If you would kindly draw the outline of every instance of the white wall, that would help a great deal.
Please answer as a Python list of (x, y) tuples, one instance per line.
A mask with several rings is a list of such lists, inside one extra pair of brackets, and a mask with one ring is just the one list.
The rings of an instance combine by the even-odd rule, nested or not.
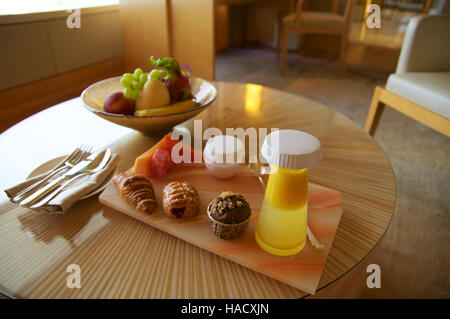
[(119, 16), (118, 5), (100, 8), (81, 9), (81, 28), (69, 29), (66, 24), (66, 19), (71, 14), (66, 12), (44, 13), (10, 16), (0, 16), (0, 41), (2, 49), (0, 51), (0, 90), (17, 86), (112, 58), (123, 55), (122, 40)]

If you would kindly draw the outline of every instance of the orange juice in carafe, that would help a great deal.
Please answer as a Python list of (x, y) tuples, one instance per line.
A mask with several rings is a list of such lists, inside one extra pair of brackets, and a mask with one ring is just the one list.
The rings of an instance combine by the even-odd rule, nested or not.
[(304, 248), (306, 240), (307, 219), (308, 169), (319, 161), (321, 156), (320, 142), (314, 136), (300, 131), (290, 130), (281, 130), (268, 135), (262, 147), (262, 154), (272, 166), (255, 234), (256, 241), (263, 250), (276, 255), (285, 256), (296, 254)]
[[(269, 179), (261, 212), (259, 219), (256, 236), (259, 245), (266, 251), (279, 255), (289, 255), (297, 253), (304, 247), (306, 235), (307, 209), (307, 169), (297, 170), (283, 168), (278, 166), (272, 165), (272, 170)], [(262, 236), (258, 235), (261, 232)]]

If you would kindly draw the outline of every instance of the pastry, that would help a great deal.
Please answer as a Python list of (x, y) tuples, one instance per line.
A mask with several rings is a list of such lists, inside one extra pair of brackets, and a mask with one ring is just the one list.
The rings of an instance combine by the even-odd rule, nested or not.
[(214, 234), (223, 239), (235, 239), (241, 237), (245, 232), (249, 223), (251, 212), (249, 204), (242, 195), (231, 192), (223, 192), (209, 204), (207, 212)]
[(153, 187), (150, 181), (146, 178), (142, 176), (134, 175), (120, 174), (113, 179), (114, 183), (119, 191), (122, 198), (131, 205), (135, 206), (138, 211), (149, 214), (153, 213), (157, 207), (157, 203)]
[(168, 184), (164, 187), (163, 192), (163, 208), (165, 213), (169, 216), (173, 218), (190, 217), (196, 216), (200, 210), (200, 202), (198, 194), (194, 187), (188, 183), (175, 181)]

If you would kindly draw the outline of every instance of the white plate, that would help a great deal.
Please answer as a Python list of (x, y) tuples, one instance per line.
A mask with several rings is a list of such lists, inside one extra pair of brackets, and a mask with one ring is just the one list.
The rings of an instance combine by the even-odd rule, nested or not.
[[(54, 167), (65, 158), (66, 158), (66, 156), (62, 156), (48, 161), (42, 164), (38, 167), (33, 170), (28, 176), (27, 178), (30, 178), (36, 176), (45, 172), (53, 168)], [(112, 180), (115, 174), (116, 170), (113, 170), (105, 179), (101, 185), (100, 186), (89, 193), (80, 198), (79, 200), (82, 200), (93, 196), (98, 194), (104, 190)]]

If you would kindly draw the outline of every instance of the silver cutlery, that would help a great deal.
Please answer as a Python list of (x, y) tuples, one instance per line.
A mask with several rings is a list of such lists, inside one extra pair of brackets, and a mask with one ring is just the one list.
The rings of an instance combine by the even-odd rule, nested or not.
[(105, 154), (106, 150), (101, 151), (97, 152), (90, 155), (84, 160), (80, 162), (74, 166), (69, 170), (62, 175), (43, 187), (39, 189), (28, 197), (19, 203), (20, 206), (28, 207), (35, 203), (38, 200), (47, 194), (52, 191), (63, 182), (68, 179), (80, 173), (85, 171), (88, 166), (94, 161), (101, 161)]
[(110, 149), (106, 149), (106, 150), (102, 159), (99, 164), (96, 160), (91, 162), (84, 172), (78, 174), (61, 184), (58, 188), (43, 199), (37, 203), (29, 207), (32, 209), (38, 208), (48, 203), (52, 199), (56, 196), (67, 186), (73, 182), (84, 176), (97, 173), (98, 172), (105, 168), (111, 157), (112, 153)]
[(70, 154), (57, 166), (50, 171), (47, 176), (42, 179), (37, 181), (23, 190), (16, 194), (12, 201), (15, 202), (21, 201), (23, 199), (32, 191), (36, 189), (42, 185), (55, 175), (61, 172), (65, 169), (71, 168), (83, 160), (90, 154), (92, 147), (84, 144), (77, 148)]

